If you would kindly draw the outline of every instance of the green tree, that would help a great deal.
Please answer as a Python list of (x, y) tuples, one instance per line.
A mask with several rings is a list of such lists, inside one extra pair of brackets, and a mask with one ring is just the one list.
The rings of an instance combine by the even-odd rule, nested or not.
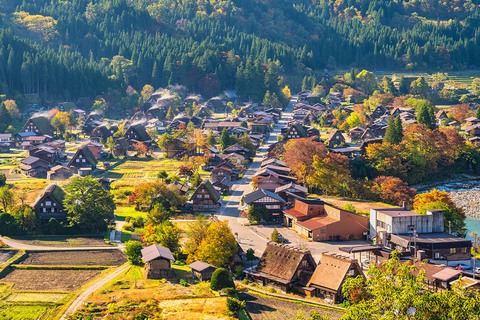
[(397, 138), (397, 132), (393, 118), (393, 116), (390, 116), (390, 118), (388, 118), (387, 125), (387, 129), (385, 132), (385, 136), (383, 139), (384, 142), (386, 142), (394, 144), (398, 143)]
[(181, 230), (168, 220), (166, 220), (160, 224), (155, 226), (151, 224), (147, 225), (144, 240), (148, 244), (158, 244), (167, 248), (170, 249), (171, 252), (176, 253), (180, 250), (180, 240)]
[(407, 79), (402, 75), (400, 78), (399, 83), (399, 92), (403, 95), (405, 95), (409, 93), (409, 91), (410, 87)]
[[(476, 110), (475, 115), (476, 118), (479, 119), (480, 119), (480, 108), (479, 106)], [(1, 187), (1, 183), (0, 185)]]
[(28, 231), (27, 232), (35, 230), (35, 229), (37, 225), (37, 217), (35, 213), (30, 206), (21, 206), (17, 208), (15, 214), (15, 218), (17, 221), (18, 226), (24, 231)]
[(185, 244), (184, 252), (188, 255), (187, 263), (191, 263), (195, 261), (195, 254), (199, 246), (207, 235), (207, 231), (211, 223), (208, 218), (204, 215), (197, 215), (195, 222), (189, 224), (186, 231), (188, 240)]
[(410, 85), (410, 93), (414, 95), (417, 95), (421, 97), (427, 97), (429, 92), (429, 87), (424, 77), (420, 77), (413, 81)]
[(395, 119), (395, 135), (397, 143), (398, 143), (402, 142), (403, 136), (403, 129), (401, 117), (398, 114), (397, 117)]
[(255, 252), (254, 249), (250, 248), (248, 250), (247, 248), (246, 254), (245, 256), (247, 261), (250, 261), (250, 266), (252, 266), (252, 261), (258, 260), (259, 259), (255, 256)]
[(115, 207), (113, 197), (110, 192), (104, 189), (98, 180), (90, 176), (73, 178), (69, 185), (65, 189), (66, 194), (64, 200), (64, 206), (67, 213), (67, 218), (71, 225), (75, 225), (85, 230), (97, 232), (105, 230), (112, 220)]
[(422, 105), (418, 113), (417, 118), (418, 123), (425, 125), (428, 128), (432, 130), (436, 128), (436, 120), (433, 108), (432, 106), (428, 106)]
[(227, 148), (231, 145), (230, 138), (228, 131), (224, 128), (220, 137), (220, 145), (222, 149), (223, 150)]
[(395, 87), (393, 82), (391, 78), (387, 76), (384, 76), (382, 79), (382, 88), (384, 93), (387, 94), (397, 95), (397, 90)]
[(6, 108), (4, 102), (0, 103), (0, 132), (5, 132), (8, 126), (12, 121), (10, 114)]
[(198, 172), (198, 171), (194, 173), (192, 180), (192, 188), (196, 189), (202, 182), (203, 180)]
[(215, 135), (212, 130), (209, 130), (208, 132), (206, 141), (208, 145), (213, 146), (214, 146), (218, 143), (217, 142)]
[(472, 89), (475, 93), (476, 95), (480, 95), (480, 78), (477, 77), (472, 80), (472, 84), (471, 85)]
[(367, 94), (368, 95), (372, 94), (373, 92), (377, 87), (377, 82), (376, 78), (373, 73), (366, 70), (362, 70), (356, 77), (355, 79), (355, 83), (358, 89)]
[(0, 173), (0, 187), (4, 187), (6, 185), (6, 181), (7, 179), (5, 173)]
[(130, 240), (125, 243), (125, 248), (124, 252), (126, 255), (129, 262), (133, 265), (141, 265), (142, 263), (142, 257), (141, 250), (143, 249), (143, 245), (140, 241)]
[(213, 273), (211, 278), (210, 287), (212, 290), (216, 290), (216, 291), (220, 290), (224, 288), (234, 288), (235, 286), (232, 277), (230, 273), (227, 269), (223, 268), (217, 268)]
[(235, 298), (227, 297), (227, 308), (230, 315), (238, 316), (241, 311), (245, 309), (246, 305), (246, 301), (240, 301), (239, 299)]
[(170, 212), (160, 203), (156, 203), (153, 207), (148, 213), (146, 219), (147, 217), (147, 224), (159, 225), (165, 221), (169, 220), (170, 216)]
[(275, 226), (270, 237), (270, 240), (276, 243), (282, 243), (280, 236), (281, 236), (277, 229), (276, 228)]
[(165, 182), (165, 180), (168, 176), (168, 172), (167, 174), (166, 170), (162, 170), (157, 173), (157, 178), (161, 179), (163, 183), (164, 180)]
[(5, 186), (0, 188), (0, 205), (1, 205), (4, 212), (10, 212), (10, 210), (14, 208), (15, 202), (14, 195), (13, 193), (8, 186)]

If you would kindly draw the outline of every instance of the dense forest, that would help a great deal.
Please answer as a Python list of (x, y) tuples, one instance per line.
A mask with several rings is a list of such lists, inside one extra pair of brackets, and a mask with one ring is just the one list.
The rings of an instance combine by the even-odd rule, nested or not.
[(147, 83), (157, 87), (179, 83), (207, 96), (213, 96), (223, 89), (236, 88), (245, 96), (261, 99), (266, 89), (249, 85), (254, 73), (266, 73), (273, 61), (277, 61), (278, 72), (288, 78), (301, 81), (303, 76), (328, 69), (358, 67), (371, 69), (445, 71), (480, 67), (480, 0), (441, 1), (437, 0), (404, 1), (366, 0), (235, 0), (231, 1), (197, 0), (0, 0), (0, 93), (38, 93), (45, 97), (72, 99), (82, 96), (93, 96), (111, 89), (124, 89), (127, 84), (139, 89)]

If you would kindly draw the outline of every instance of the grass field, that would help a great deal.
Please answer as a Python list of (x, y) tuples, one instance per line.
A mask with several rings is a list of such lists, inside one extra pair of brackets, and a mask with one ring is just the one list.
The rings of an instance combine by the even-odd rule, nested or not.
[(65, 299), (70, 296), (68, 293), (61, 293), (31, 292), (16, 292), (7, 297), (6, 301), (11, 302), (44, 302), (57, 303)]
[(125, 217), (130, 217), (136, 219), (140, 217), (144, 219), (146, 219), (147, 212), (136, 211), (134, 207), (128, 206), (117, 206), (115, 213), (117, 219), (122, 221), (125, 220)]
[(32, 252), (28, 253), (28, 257), (19, 264), (26, 265), (36, 265), (43, 266), (41, 265), (49, 266), (53, 265), (72, 266), (99, 266), (97, 265), (106, 266), (119, 266), (123, 264), (127, 261), (126, 256), (119, 250), (94, 250), (90, 251), (80, 251), (58, 252)]
[(103, 238), (77, 237), (43, 237), (35, 239), (27, 238), (16, 238), (15, 241), (30, 245), (44, 246), (61, 247), (97, 247), (108, 246), (108, 245)]
[(39, 305), (14, 305), (7, 304), (0, 306), (0, 319), (7, 320), (30, 320), (47, 319), (51, 319), (58, 311), (58, 307), (53, 306)]

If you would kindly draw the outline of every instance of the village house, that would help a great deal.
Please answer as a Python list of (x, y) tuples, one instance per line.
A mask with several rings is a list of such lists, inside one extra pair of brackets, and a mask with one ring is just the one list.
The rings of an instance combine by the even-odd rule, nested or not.
[(223, 121), (221, 122), (208, 122), (203, 125), (203, 128), (207, 130), (212, 130), (212, 131), (221, 133), (225, 127), (228, 130), (234, 128), (239, 127), (241, 126), (241, 122), (233, 122)]
[(289, 204), (293, 203), (296, 199), (302, 199), (306, 198), (308, 191), (308, 189), (298, 184), (296, 184), (292, 182), (291, 182), (287, 184), (279, 187), (275, 189), (274, 193), (278, 195), (283, 199)]
[(261, 257), (258, 263), (255, 267), (246, 269), (245, 271), (247, 279), (263, 286), (268, 286), (285, 292), (289, 292), (293, 289), (306, 286), (308, 280), (311, 276), (316, 268), (316, 264), (309, 251), (272, 242), (268, 242), (266, 248)]
[(471, 252), (472, 242), (468, 240), (444, 232), (444, 214), (443, 210), (427, 210), (427, 214), (423, 215), (410, 211), (404, 207), (397, 208), (370, 209), (370, 235), (375, 242), (383, 245), (406, 253), (409, 252), (413, 254), (412, 250), (421, 250), (425, 251), (425, 258), (429, 259), (431, 263), (444, 264), (448, 266), (456, 266), (459, 264), (471, 265)]
[(88, 175), (92, 171), (96, 169), (97, 161), (87, 145), (84, 145), (78, 149), (67, 165), (72, 171), (81, 175)]
[(145, 271), (145, 277), (148, 279), (157, 279), (170, 278), (174, 275), (171, 266), (171, 262), (176, 261), (171, 252), (168, 248), (155, 244), (153, 244), (141, 250), (142, 257), (145, 263), (144, 269)]
[(245, 157), (245, 158), (249, 158), (250, 149), (240, 146), (237, 142), (237, 144), (232, 145), (227, 148), (224, 150), (223, 151), (224, 154), (230, 154), (234, 153), (239, 154)]
[(70, 169), (64, 166), (60, 165), (57, 165), (53, 167), (47, 172), (47, 180), (56, 180), (54, 181), (70, 179), (69, 178), (73, 175)]
[(115, 157), (126, 156), (128, 151), (129, 146), (127, 140), (124, 138), (119, 138), (114, 141), (114, 145), (113, 152), (112, 152)]
[(321, 259), (312, 276), (308, 282), (307, 286), (313, 290), (307, 291), (307, 295), (309, 295), (323, 299), (335, 303), (340, 303), (343, 301), (342, 286), (346, 278), (350, 277), (354, 278), (358, 276), (365, 278), (365, 276), (357, 260), (352, 259), (334, 254), (323, 253)]
[(198, 260), (188, 265), (191, 268), (192, 278), (201, 281), (209, 281), (211, 278), (213, 273), (217, 268), (214, 266), (204, 262)]
[(210, 109), (212, 112), (217, 113), (225, 113), (227, 110), (227, 106), (225, 102), (220, 99), (222, 98), (216, 97), (210, 99), (205, 103), (206, 107)]
[(296, 178), (287, 175), (283, 175), (271, 170), (267, 166), (259, 169), (252, 180), (255, 188), (268, 190), (273, 192), (279, 187), (292, 182), (296, 181)]
[(101, 140), (105, 142), (109, 137), (113, 136), (113, 134), (105, 124), (102, 124), (102, 125), (95, 127), (92, 132), (90, 136), (91, 139), (95, 141), (99, 141)]
[(356, 140), (360, 140), (365, 131), (365, 128), (358, 126), (349, 130), (349, 132), (351, 140), (355, 141)]
[(340, 146), (344, 144), (345, 143), (345, 139), (342, 133), (342, 132), (337, 129), (333, 129), (328, 135), (327, 140), (327, 146), (330, 147)]
[[(36, 136), (35, 132), (19, 132), (21, 133), (17, 133), (14, 135), (15, 145), (18, 147), (23, 147), (23, 143), (26, 142), (27, 142), (28, 137), (35, 136)], [(28, 145), (30, 145), (30, 142), (28, 142)]]
[(33, 208), (38, 217), (42, 220), (47, 221), (52, 218), (59, 220), (66, 220), (66, 212), (63, 206), (63, 202), (65, 195), (63, 189), (53, 182), (49, 184), (46, 188), (35, 201), (32, 205)]
[(437, 124), (439, 127), (442, 123), (444, 121), (448, 120), (448, 116), (446, 111), (444, 110), (439, 110), (436, 115)]
[(3, 133), (5, 134), (0, 134), (0, 143), (1, 145), (6, 144), (10, 146), (13, 146), (14, 142), (12, 139), (12, 134), (10, 133)]
[(30, 156), (20, 161), (22, 162), (21, 163), (20, 169), (22, 173), (23, 174), (27, 176), (41, 178), (47, 177), (46, 176), (49, 169), (49, 164), (47, 161), (34, 157)]
[(238, 179), (240, 172), (236, 170), (235, 169), (235, 165), (227, 161), (224, 162), (216, 166), (211, 172), (211, 180), (214, 185), (217, 182), (224, 180), (222, 179), (226, 179), (229, 181), (238, 180)]
[(292, 139), (302, 138), (306, 138), (308, 136), (306, 130), (303, 125), (299, 123), (295, 123), (287, 127), (285, 132), (283, 135), (283, 140), (286, 141)]
[(135, 124), (137, 125), (133, 125), (129, 126), (125, 133), (123, 137), (126, 138), (126, 139), (130, 146), (131, 146), (136, 143), (142, 142), (146, 145), (149, 146), (151, 142), (151, 138), (149, 134), (147, 132), (143, 124)]
[(480, 124), (480, 119), (479, 119), (475, 117), (468, 117), (470, 118), (466, 118), (465, 121), (468, 125), (472, 125), (471, 126)]
[(252, 192), (245, 195), (242, 200), (245, 205), (249, 206), (260, 207), (264, 205), (269, 211), (271, 215), (273, 220), (280, 220), (282, 219), (281, 215), (285, 205), (286, 201), (276, 194), (267, 190), (261, 189)]
[(317, 241), (334, 240), (332, 241), (345, 240), (354, 240), (365, 239), (368, 232), (368, 218), (342, 209), (337, 208), (324, 202), (319, 199), (314, 200), (296, 199), (293, 208), (283, 211), (284, 217), (284, 225), (291, 228), (304, 237), (310, 240)]
[(53, 137), (54, 133), (54, 129), (51, 125), (50, 121), (47, 117), (41, 116), (34, 116), (36, 117), (31, 117), (25, 124), (21, 131), (22, 133), (27, 132), (32, 132), (36, 134), (37, 135), (47, 135)]
[(218, 191), (212, 185), (209, 180), (205, 180), (199, 185), (190, 199), (193, 204), (193, 211), (216, 211), (220, 207), (220, 203), (221, 199)]
[(51, 165), (57, 160), (57, 154), (55, 150), (54, 149), (47, 146), (38, 146), (40, 147), (35, 147), (29, 150), (29, 155), (43, 160), (47, 162)]
[(84, 133), (90, 135), (95, 128), (101, 125), (102, 125), (103, 117), (102, 115), (96, 112), (91, 112), (87, 117), (84, 122), (84, 123), (80, 128)]

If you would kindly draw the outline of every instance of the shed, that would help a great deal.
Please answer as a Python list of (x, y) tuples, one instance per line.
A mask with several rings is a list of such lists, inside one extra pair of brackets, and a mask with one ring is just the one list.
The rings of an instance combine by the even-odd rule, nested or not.
[(201, 281), (206, 281), (211, 279), (213, 273), (217, 268), (214, 266), (204, 262), (198, 260), (188, 265), (191, 269), (193, 279), (197, 279)]
[(173, 276), (173, 274), (170, 262), (175, 260), (171, 252), (168, 248), (155, 244), (153, 244), (141, 250), (142, 257), (145, 262), (145, 275), (147, 279), (159, 279), (171, 277)]

